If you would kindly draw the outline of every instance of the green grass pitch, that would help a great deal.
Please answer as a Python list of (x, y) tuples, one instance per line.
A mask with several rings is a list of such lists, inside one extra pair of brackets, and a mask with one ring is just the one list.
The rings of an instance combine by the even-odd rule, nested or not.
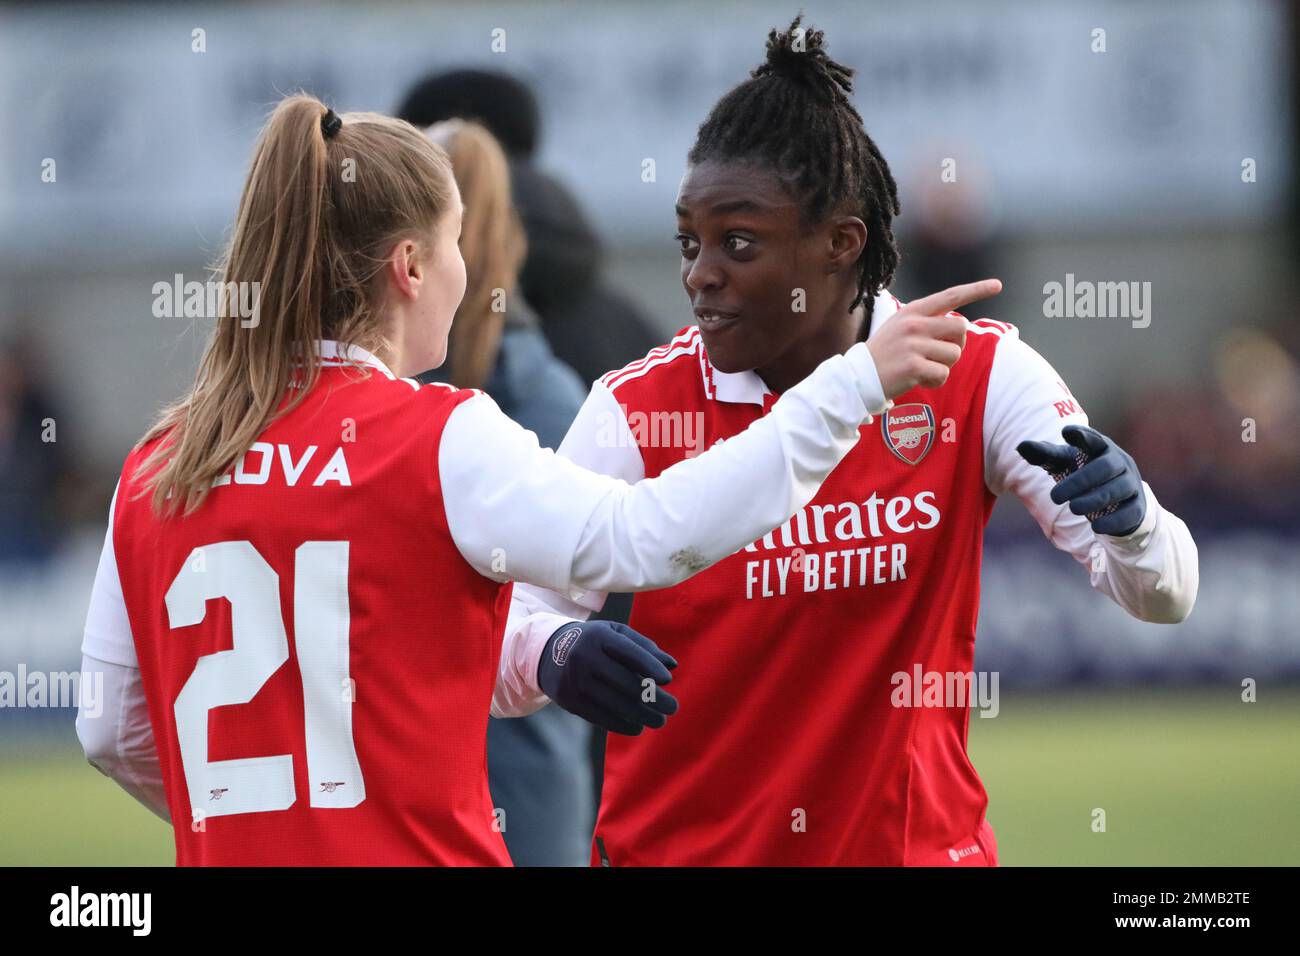
[[(1258, 703), (1242, 703), (1239, 689), (1230, 684), (1214, 688), (1002, 695), (997, 718), (971, 717), (970, 752), (990, 794), (989, 817), (997, 833), (1002, 865), (1295, 865), (1300, 856), (1300, 690), (1260, 690)], [(6, 744), (0, 751), (0, 865), (171, 865), (173, 858), (171, 830), (82, 761), (69, 725), (66, 735)], [(1105, 810), (1105, 832), (1093, 831), (1094, 810)]]

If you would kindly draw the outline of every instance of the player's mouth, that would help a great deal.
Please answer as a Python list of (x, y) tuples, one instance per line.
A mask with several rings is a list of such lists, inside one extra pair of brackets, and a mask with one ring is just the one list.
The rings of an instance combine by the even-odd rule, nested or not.
[(739, 313), (709, 307), (699, 306), (693, 310), (698, 325), (702, 332), (716, 332), (739, 321)]

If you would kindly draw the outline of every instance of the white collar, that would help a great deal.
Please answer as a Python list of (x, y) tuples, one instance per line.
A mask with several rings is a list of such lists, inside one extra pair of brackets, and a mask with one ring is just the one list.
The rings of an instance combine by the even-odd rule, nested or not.
[(368, 351), (355, 345), (343, 346), (335, 340), (318, 340), (317, 345), (317, 353), (324, 364), (340, 364), (349, 363), (376, 368), (390, 379), (397, 378), (384, 362)]
[[(717, 400), (732, 403), (763, 405), (765, 396), (772, 393), (755, 370), (748, 370), (735, 373), (724, 373), (711, 366), (704, 355), (706, 391), (712, 383), (712, 396)], [(901, 303), (887, 290), (883, 290), (875, 297), (869, 338), (877, 333), (881, 325), (901, 308)]]

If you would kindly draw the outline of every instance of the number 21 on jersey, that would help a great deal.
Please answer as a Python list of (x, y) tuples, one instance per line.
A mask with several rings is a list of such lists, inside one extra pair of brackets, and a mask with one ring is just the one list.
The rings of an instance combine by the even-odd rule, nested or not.
[[(248, 703), (288, 658), (288, 643), (280, 603), (279, 576), (249, 541), (226, 541), (193, 549), (165, 596), (171, 629), (202, 623), (208, 600), (225, 597), (231, 606), (232, 648), (200, 657), (173, 704), (177, 736), (191, 807), (197, 816), (217, 816), (287, 809), (296, 802), (292, 754), (214, 761), (209, 760), (208, 715), (211, 708)], [(348, 808), (360, 805), (366, 795), (353, 737), (349, 665), (348, 541), (308, 541), (295, 550), (293, 605), (296, 653), (303, 689), (306, 758), (312, 808)]]

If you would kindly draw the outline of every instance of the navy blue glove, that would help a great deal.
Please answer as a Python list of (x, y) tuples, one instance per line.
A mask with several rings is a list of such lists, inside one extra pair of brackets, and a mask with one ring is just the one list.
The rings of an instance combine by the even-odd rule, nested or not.
[(558, 706), (608, 731), (629, 736), (639, 735), (645, 727), (660, 728), (678, 708), (678, 701), (659, 686), (670, 682), (677, 662), (646, 637), (623, 624), (605, 621), (571, 622), (556, 630), (548, 641), (538, 665), (538, 685)]
[(1085, 426), (1069, 425), (1062, 430), (1067, 446), (1035, 441), (1023, 441), (1016, 448), (1026, 462), (1046, 469), (1058, 481), (1051, 493), (1051, 500), (1058, 505), (1068, 501), (1072, 513), (1087, 516), (1095, 533), (1121, 537), (1132, 533), (1141, 525), (1146, 509), (1145, 496), (1136, 464), (1131, 456), (1099, 432)]

